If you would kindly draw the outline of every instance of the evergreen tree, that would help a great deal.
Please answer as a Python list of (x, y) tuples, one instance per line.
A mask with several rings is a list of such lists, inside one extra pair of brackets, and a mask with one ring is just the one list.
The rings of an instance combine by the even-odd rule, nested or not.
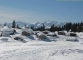
[(4, 26), (6, 26), (6, 23), (4, 23)]
[(2, 38), (2, 34), (1, 32), (1, 36)]
[(43, 23), (42, 30), (45, 31), (45, 25)]
[(62, 31), (61, 27), (59, 25), (58, 30), (58, 31)]
[(76, 32), (76, 28), (77, 30), (76, 25), (75, 23), (74, 23), (71, 28), (72, 33), (73, 32)]
[(62, 30), (64, 30), (64, 26), (62, 26)]
[(53, 25), (55, 24), (51, 25), (50, 31), (53, 32), (55, 31), (55, 26)]
[(72, 23), (70, 22), (71, 23), (66, 23), (64, 26), (64, 28), (67, 32), (68, 31), (71, 29)]
[(34, 26), (31, 26), (31, 29), (34, 30)]
[(17, 28), (20, 29), (21, 29), (18, 24), (17, 23)]
[(17, 23), (17, 28), (19, 28), (18, 24)]
[(12, 25), (12, 28), (15, 28), (16, 27), (16, 23), (14, 19)]
[(79, 32), (81, 32), (81, 22), (79, 25)]

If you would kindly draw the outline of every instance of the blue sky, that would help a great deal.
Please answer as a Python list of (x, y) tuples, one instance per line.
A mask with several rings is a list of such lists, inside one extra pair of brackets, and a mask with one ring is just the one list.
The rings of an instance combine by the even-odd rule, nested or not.
[(68, 1), (64, 1), (50, 0), (0, 0), (0, 23), (8, 22), (12, 22), (15, 18), (16, 21), (20, 21), (29, 23), (30, 21), (30, 23), (37, 22), (51, 21), (66, 22), (78, 22), (83, 21), (83, 1), (70, 1), (72, 0)]

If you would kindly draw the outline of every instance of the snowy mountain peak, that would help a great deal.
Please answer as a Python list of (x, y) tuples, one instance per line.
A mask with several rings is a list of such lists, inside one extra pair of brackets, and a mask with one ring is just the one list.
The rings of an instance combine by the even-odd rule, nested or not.
[(28, 27), (34, 26), (35, 28), (40, 27), (44, 24), (46, 28), (48, 28), (52, 25), (54, 24), (56, 26), (62, 26), (66, 23), (54, 21), (46, 21), (42, 23), (41, 22), (37, 22), (28, 24)]
[[(62, 26), (66, 23), (62, 22), (52, 21), (46, 21), (42, 23), (40, 22), (31, 23), (27, 23), (19, 21), (17, 21), (16, 24), (17, 24), (21, 27), (23, 27), (25, 24), (29, 27), (34, 26), (34, 28), (36, 28), (40, 27), (44, 24), (46, 28), (50, 28), (49, 27), (54, 24), (56, 26)], [(5, 23), (9, 26), (11, 26), (12, 23)]]

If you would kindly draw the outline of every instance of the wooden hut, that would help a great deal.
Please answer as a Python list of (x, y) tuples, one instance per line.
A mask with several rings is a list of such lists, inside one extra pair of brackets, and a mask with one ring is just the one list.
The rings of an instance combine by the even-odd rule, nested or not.
[(59, 30), (58, 35), (65, 35), (65, 32), (61, 31), (60, 32)]
[(22, 35), (26, 36), (30, 36), (30, 33), (29, 33), (25, 31), (24, 32), (23, 30)]

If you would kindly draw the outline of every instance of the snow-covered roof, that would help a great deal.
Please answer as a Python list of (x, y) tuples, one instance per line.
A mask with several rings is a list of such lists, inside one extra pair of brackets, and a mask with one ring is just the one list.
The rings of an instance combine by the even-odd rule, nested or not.
[(1, 31), (13, 31), (15, 29), (11, 28), (7, 27), (9, 26), (3, 26), (5, 27), (1, 28)]
[(12, 28), (7, 27), (9, 26), (6, 26), (0, 30), (4, 32), (3, 33), (7, 34), (12, 33), (13, 33), (14, 29)]
[(32, 29), (24, 29), (22, 30), (32, 34), (33, 33), (34, 33)]
[(40, 32), (36, 34), (39, 36), (42, 35), (46, 36), (44, 33)]
[(77, 37), (69, 37), (65, 40), (68, 41), (76, 41), (77, 39)]
[(8, 40), (8, 38), (3, 37), (1, 38), (0, 39), (1, 40), (7, 42)]

